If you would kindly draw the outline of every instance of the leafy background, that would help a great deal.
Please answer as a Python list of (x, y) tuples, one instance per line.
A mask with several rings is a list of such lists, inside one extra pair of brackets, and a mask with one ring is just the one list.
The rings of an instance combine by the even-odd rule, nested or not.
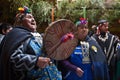
[(120, 17), (120, 0), (77, 0), (74, 2), (71, 1), (73, 0), (63, 0), (62, 2), (58, 2), (55, 0), (1, 0), (0, 3), (0, 22), (8, 22), (12, 24), (14, 23), (14, 18), (17, 12), (18, 7), (27, 6), (31, 8), (34, 16), (37, 22), (38, 27), (38, 31), (40, 32), (44, 32), (45, 28), (52, 22), (51, 19), (52, 16), (51, 15), (52, 8), (54, 8), (54, 20), (63, 19), (61, 18), (68, 19), (69, 19), (75, 23), (81, 16), (82, 18), (84, 14), (83, 10), (83, 7), (86, 7), (86, 18), (88, 19), (89, 23), (89, 29), (93, 24), (97, 24), (97, 21), (101, 19), (107, 19), (110, 23), (110, 31), (119, 36), (118, 34), (120, 33), (120, 25), (119, 21)]

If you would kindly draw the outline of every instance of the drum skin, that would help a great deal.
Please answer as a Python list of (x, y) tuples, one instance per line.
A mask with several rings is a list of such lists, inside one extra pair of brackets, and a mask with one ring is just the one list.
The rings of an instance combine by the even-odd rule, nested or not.
[(73, 22), (69, 20), (65, 19), (62, 19), (58, 20), (54, 22), (53, 22), (46, 28), (43, 40), (44, 42), (44, 47), (46, 52), (48, 56), (48, 57), (52, 58), (56, 60), (63, 60), (69, 57), (73, 51), (76, 46), (78, 41), (75, 37), (72, 39), (70, 39), (65, 42), (61, 42), (61, 40), (62, 36), (63, 36), (68, 33), (71, 33), (75, 35), (75, 33), (77, 29)]

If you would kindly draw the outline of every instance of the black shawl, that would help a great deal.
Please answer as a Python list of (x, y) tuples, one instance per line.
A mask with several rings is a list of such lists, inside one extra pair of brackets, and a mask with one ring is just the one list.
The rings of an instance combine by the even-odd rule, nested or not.
[(22, 43), (23, 42), (28, 39), (28, 38), (32, 36), (29, 30), (23, 27), (14, 27), (16, 28), (12, 28), (14, 29), (6, 35), (0, 45), (0, 80), (12, 80), (12, 76), (13, 77), (15, 76), (10, 74), (12, 74), (11, 68), (10, 64), (11, 65), (9, 61), (11, 55)]

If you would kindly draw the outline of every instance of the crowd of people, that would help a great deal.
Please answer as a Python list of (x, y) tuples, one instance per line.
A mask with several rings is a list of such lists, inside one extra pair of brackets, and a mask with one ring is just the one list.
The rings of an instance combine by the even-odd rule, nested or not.
[[(118, 36), (111, 34), (108, 28), (109, 28), (109, 22), (106, 20), (100, 20), (97, 25), (92, 26), (93, 31), (90, 32), (89, 28), (88, 30), (88, 22), (87, 20), (83, 18), (76, 22), (76, 30), (77, 28), (76, 34), (72, 34), (70, 35), (78, 40), (77, 45), (71, 54), (67, 59), (61, 60), (55, 60), (51, 58), (48, 57), (44, 50), (44, 48), (43, 43), (44, 45), (43, 37), (44, 35), (41, 36), (41, 34), (37, 32), (37, 25), (31, 10), (27, 7), (26, 6), (18, 9), (19, 11), (15, 19), (14, 28), (12, 25), (5, 23), (1, 23), (0, 26), (1, 41), (0, 46), (0, 80), (120, 80), (120, 50), (120, 41)], [(61, 37), (63, 42), (67, 38), (65, 37)], [(67, 34), (66, 34), (62, 36), (71, 36)]]

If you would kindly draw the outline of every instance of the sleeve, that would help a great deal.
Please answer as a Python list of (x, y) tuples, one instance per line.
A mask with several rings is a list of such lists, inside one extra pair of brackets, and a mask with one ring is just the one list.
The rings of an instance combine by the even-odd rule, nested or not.
[(120, 41), (119, 41), (116, 46), (116, 51), (117, 61), (120, 61)]
[(120, 49), (120, 42), (119, 37), (115, 35), (115, 45), (114, 45), (116, 49), (116, 51)]
[(24, 48), (22, 44), (18, 49), (17, 47), (17, 51), (16, 49), (10, 57), (10, 60), (13, 64), (16, 70), (28, 70), (28, 71), (36, 67), (36, 64), (38, 57), (34, 55), (27, 54), (23, 52), (23, 48)]
[(63, 65), (61, 66), (63, 66), (67, 69), (71, 71), (74, 71), (75, 72), (77, 68), (78, 67), (69, 62), (69, 60), (63, 60), (59, 62)]

